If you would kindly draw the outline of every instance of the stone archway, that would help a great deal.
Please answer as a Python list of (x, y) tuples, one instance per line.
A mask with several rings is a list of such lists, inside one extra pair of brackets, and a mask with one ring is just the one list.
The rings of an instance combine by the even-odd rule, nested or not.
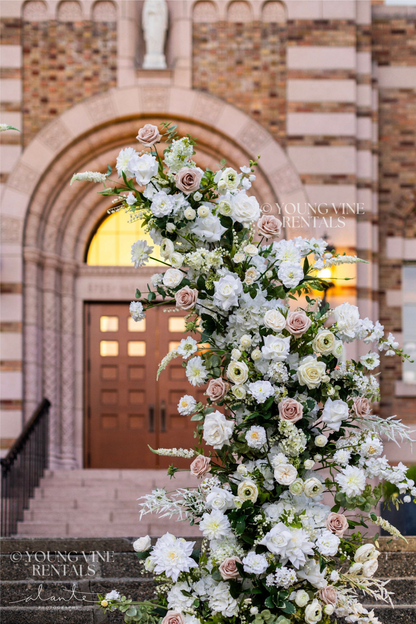
[(121, 147), (135, 143), (134, 138), (140, 120), (159, 122), (166, 119), (178, 121), (181, 134), (192, 133), (197, 139), (201, 165), (214, 167), (218, 160), (218, 154), (225, 155), (230, 165), (236, 167), (261, 154), (258, 179), (253, 190), (262, 204), (307, 202), (306, 197), (297, 173), (285, 153), (266, 130), (246, 115), (225, 102), (195, 91), (164, 87), (115, 89), (103, 95), (89, 99), (67, 111), (43, 129), (25, 151), (9, 178), (3, 198), (3, 214), (21, 242), (24, 259), (24, 402), (26, 419), (43, 393), (51, 400), (51, 453), (53, 466), (70, 468), (82, 465), (82, 369), (82, 300), (114, 296), (111, 284), (127, 299), (152, 270), (143, 269), (139, 274), (130, 268), (86, 267), (83, 263), (85, 248), (93, 228), (107, 207), (93, 185), (81, 184), (69, 186), (69, 179), (75, 171), (92, 170), (105, 170), (107, 163), (112, 162)]

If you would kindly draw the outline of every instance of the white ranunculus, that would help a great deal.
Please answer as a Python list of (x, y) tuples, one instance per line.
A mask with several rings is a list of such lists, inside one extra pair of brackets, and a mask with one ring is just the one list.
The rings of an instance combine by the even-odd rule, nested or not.
[(271, 309), (266, 312), (264, 316), (264, 322), (265, 326), (270, 328), (277, 332), (281, 331), (285, 328), (286, 324), (286, 320), (283, 314), (279, 310), (275, 309)]
[(245, 480), (240, 483), (238, 487), (238, 498), (243, 502), (250, 499), (253, 503), (257, 501), (258, 495), (258, 489), (256, 485), (253, 481), (249, 480)]
[(326, 374), (326, 363), (319, 361), (313, 356), (306, 356), (301, 361), (297, 370), (297, 374), (298, 380), (301, 385), (306, 385), (310, 389), (317, 388), (321, 383), (323, 378)]
[(241, 179), (242, 175), (237, 173), (233, 168), (229, 167), (223, 170), (219, 170), (214, 177), (214, 181), (217, 185), (219, 192), (223, 194), (229, 191), (237, 189)]
[(214, 449), (221, 449), (224, 445), (228, 445), (234, 429), (235, 423), (225, 418), (224, 414), (218, 411), (214, 411), (206, 416), (203, 428), (203, 438), (207, 444), (214, 447)]
[(316, 446), (321, 447), (322, 447), (326, 446), (327, 442), (328, 441), (326, 436), (324, 435), (319, 435), (315, 438), (314, 442)]
[(335, 336), (330, 330), (324, 329), (318, 334), (313, 341), (312, 345), (314, 350), (324, 355), (328, 355), (332, 353), (336, 342)]
[(213, 300), (215, 305), (224, 310), (227, 311), (232, 307), (238, 305), (238, 299), (243, 291), (241, 280), (237, 276), (227, 275), (225, 277), (221, 277), (219, 281), (214, 282), (215, 291)]
[(262, 348), (262, 354), (265, 359), (271, 359), (279, 361), (284, 361), (289, 354), (290, 350), (290, 337), (285, 337), (279, 336), (269, 335), (264, 338), (264, 345)]
[(320, 495), (323, 491), (324, 487), (320, 480), (314, 477), (307, 479), (304, 483), (304, 491), (305, 495), (309, 498), (314, 498)]
[(339, 431), (342, 421), (348, 418), (349, 414), (349, 409), (347, 403), (341, 400), (333, 400), (328, 398), (325, 404), (322, 414), (322, 419), (325, 424), (331, 429), (335, 431)]
[(160, 248), (160, 254), (165, 260), (170, 258), (171, 256), (174, 252), (174, 243), (169, 239), (165, 238), (161, 241)]
[(357, 333), (361, 326), (361, 324), (358, 307), (347, 302), (336, 307), (333, 312), (336, 321), (338, 333), (343, 340), (350, 342), (355, 338)]
[(344, 350), (344, 346), (342, 341), (341, 340), (337, 340), (334, 344), (332, 351), (332, 353), (338, 360), (343, 358)]
[(259, 575), (264, 573), (268, 567), (269, 564), (265, 556), (252, 551), (247, 554), (242, 561), (244, 569), (248, 574), (252, 574)]
[(318, 600), (314, 599), (311, 604), (307, 605), (305, 609), (305, 622), (308, 624), (315, 624), (322, 619), (322, 608)]
[(151, 547), (151, 539), (147, 534), (147, 536), (139, 538), (133, 542), (133, 549), (137, 552), (144, 552), (148, 551)]
[(219, 241), (226, 230), (226, 227), (222, 226), (220, 221), (218, 217), (212, 214), (211, 214), (204, 218), (199, 217), (195, 219), (195, 224), (192, 228), (192, 232), (199, 238), (210, 243)]
[(297, 477), (297, 470), (292, 464), (287, 463), (285, 464), (281, 464), (276, 467), (274, 471), (274, 475), (275, 479), (279, 484), (287, 486), (291, 485), (295, 481)]
[(289, 262), (283, 262), (279, 268), (278, 273), (278, 278), (286, 288), (295, 288), (300, 283), (304, 276), (303, 268), (300, 264), (296, 264)]
[(246, 227), (248, 227), (259, 219), (261, 215), (259, 204), (257, 200), (254, 196), (247, 196), (245, 192), (243, 191), (233, 197), (231, 201), (232, 205), (232, 219), (241, 223)]
[(165, 273), (163, 279), (163, 284), (168, 288), (174, 288), (178, 286), (183, 281), (184, 275), (181, 270), (175, 269), (168, 269)]
[(304, 590), (299, 590), (296, 592), (295, 601), (296, 605), (300, 607), (305, 607), (308, 603), (310, 599), (308, 593)]
[(147, 153), (140, 156), (137, 154), (132, 155), (128, 162), (127, 168), (133, 175), (136, 179), (136, 181), (139, 186), (146, 186), (150, 181), (158, 172), (158, 163), (155, 157)]
[(174, 268), (178, 269), (183, 265), (184, 257), (181, 253), (177, 252), (173, 252), (170, 258), (171, 263)]
[(239, 385), (244, 383), (247, 381), (248, 377), (249, 370), (247, 365), (245, 362), (232, 360), (227, 368), (227, 376), (229, 380), (235, 384)]

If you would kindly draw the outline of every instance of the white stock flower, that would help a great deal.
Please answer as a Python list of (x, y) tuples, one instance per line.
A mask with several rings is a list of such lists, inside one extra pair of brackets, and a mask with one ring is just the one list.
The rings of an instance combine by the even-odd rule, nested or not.
[(182, 281), (185, 275), (178, 269), (168, 269), (165, 273), (163, 279), (163, 284), (168, 288), (176, 288)]
[(278, 277), (284, 286), (291, 289), (296, 287), (300, 283), (304, 276), (304, 273), (301, 265), (288, 262), (283, 262), (279, 268), (278, 273)]
[(252, 574), (259, 575), (264, 573), (268, 567), (268, 562), (265, 556), (257, 553), (251, 550), (242, 561), (244, 569), (248, 574)]
[(139, 322), (145, 318), (145, 313), (143, 309), (143, 306), (141, 302), (136, 302), (136, 301), (130, 303), (129, 312), (130, 310), (130, 315), (133, 319), (135, 322)]
[(221, 449), (224, 445), (228, 445), (234, 429), (235, 423), (225, 418), (224, 414), (218, 411), (215, 411), (206, 415), (203, 427), (203, 438), (207, 444), (214, 447), (214, 449)]
[[(192, 229), (192, 232), (199, 238), (210, 243), (219, 241), (226, 230), (225, 226), (222, 226), (220, 221), (218, 217), (211, 214), (204, 218), (199, 217), (195, 219), (195, 224)], [(186, 218), (190, 218), (185, 214)]]
[(158, 163), (155, 157), (147, 153), (140, 156), (137, 153), (132, 155), (127, 164), (127, 168), (136, 179), (136, 181), (139, 186), (146, 186), (150, 181), (158, 172)]
[(214, 283), (215, 291), (213, 301), (215, 305), (224, 310), (227, 311), (232, 307), (238, 305), (238, 300), (243, 291), (241, 280), (236, 276), (230, 274), (220, 278), (220, 280)]
[(144, 552), (148, 551), (151, 547), (151, 539), (147, 534), (147, 536), (139, 538), (133, 542), (133, 549), (137, 552)]
[(285, 328), (286, 324), (286, 320), (283, 314), (279, 310), (275, 309), (271, 309), (266, 312), (264, 316), (264, 325), (272, 329), (277, 332), (281, 331)]
[(347, 302), (336, 307), (333, 311), (337, 326), (338, 333), (342, 339), (348, 342), (352, 341), (355, 337), (360, 328), (361, 325), (358, 307)]
[(256, 449), (261, 449), (265, 444), (267, 440), (266, 433), (265, 429), (260, 426), (252, 426), (246, 433), (245, 438), (249, 447)]
[(136, 203), (136, 199), (135, 195), (131, 192), (129, 192), (126, 198), (126, 203), (130, 206), (134, 205)]
[(151, 553), (151, 558), (155, 564), (154, 571), (156, 575), (164, 573), (176, 583), (179, 576), (182, 572), (189, 572), (191, 568), (197, 567), (197, 564), (191, 556), (195, 542), (188, 542), (182, 538), (178, 538), (168, 533), (158, 540)]
[(245, 192), (243, 191), (232, 197), (231, 203), (232, 205), (232, 219), (241, 223), (246, 227), (248, 227), (259, 219), (261, 215), (259, 204), (257, 200), (254, 196), (247, 196)]
[(341, 491), (349, 497), (359, 496), (364, 490), (366, 483), (365, 473), (362, 469), (352, 466), (347, 466), (341, 470), (341, 472), (334, 478), (340, 487)]
[(197, 402), (193, 396), (188, 395), (184, 395), (179, 401), (178, 406), (178, 411), (180, 415), (193, 415), (196, 409)]
[(335, 431), (339, 431), (342, 421), (348, 418), (349, 414), (349, 409), (347, 403), (341, 400), (333, 400), (330, 398), (328, 398), (325, 404), (322, 414), (322, 421), (331, 429)]
[(148, 246), (146, 240), (137, 240), (131, 247), (131, 262), (134, 263), (135, 268), (142, 266), (148, 261), (149, 256), (153, 251), (154, 247)]
[(277, 482), (282, 485), (289, 486), (294, 483), (297, 477), (297, 469), (292, 465), (288, 463), (282, 463), (275, 467), (274, 472), (274, 477)]
[(121, 597), (120, 593), (116, 590), (112, 590), (112, 591), (106, 594), (105, 596), (105, 600), (120, 600), (121, 598)]
[(263, 403), (270, 397), (274, 395), (274, 389), (270, 382), (264, 380), (260, 380), (253, 383), (248, 384), (248, 388), (250, 393), (255, 399), (259, 403)]
[(210, 540), (218, 540), (231, 534), (231, 529), (229, 521), (226, 515), (219, 510), (214, 509), (211, 513), (204, 513), (201, 521), (198, 526), (204, 536)]
[(264, 339), (264, 345), (262, 348), (262, 354), (265, 359), (273, 359), (279, 361), (284, 361), (289, 354), (290, 350), (290, 336), (288, 337), (268, 335)]
[(203, 385), (207, 381), (208, 373), (200, 356), (196, 356), (189, 360), (186, 367), (186, 375), (191, 385), (196, 386)]

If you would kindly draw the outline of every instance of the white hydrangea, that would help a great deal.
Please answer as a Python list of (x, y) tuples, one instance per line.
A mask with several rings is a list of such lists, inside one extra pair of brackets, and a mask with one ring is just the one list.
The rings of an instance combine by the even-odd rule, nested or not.
[(179, 582), (172, 587), (168, 593), (167, 596), (168, 605), (169, 609), (176, 610), (180, 612), (186, 611), (192, 607), (194, 600), (193, 596), (188, 596), (183, 593), (184, 592), (190, 593), (190, 588), (187, 582)]
[(283, 588), (287, 589), (296, 583), (297, 579), (296, 572), (292, 569), (282, 566), (281, 568), (276, 570), (275, 574), (269, 574), (266, 579), (266, 585), (269, 586), (283, 587)]
[(284, 286), (291, 289), (296, 287), (300, 283), (304, 276), (303, 269), (300, 264), (296, 264), (289, 262), (283, 262), (279, 268), (278, 273), (278, 277)]
[(229, 584), (225, 582), (220, 582), (211, 592), (209, 598), (209, 607), (213, 614), (219, 614), (227, 618), (231, 618), (238, 615), (239, 610), (237, 600), (232, 597), (229, 590)]

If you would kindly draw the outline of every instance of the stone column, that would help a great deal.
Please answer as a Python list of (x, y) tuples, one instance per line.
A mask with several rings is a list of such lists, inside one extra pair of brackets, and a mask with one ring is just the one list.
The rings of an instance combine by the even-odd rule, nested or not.
[(66, 262), (62, 269), (61, 288), (61, 306), (60, 315), (61, 343), (60, 348), (62, 365), (60, 373), (61, 403), (60, 414), (61, 418), (60, 441), (61, 452), (60, 463), (64, 469), (78, 468), (75, 453), (75, 334), (75, 278), (77, 270), (77, 264), (73, 262)]
[(173, 81), (175, 87), (192, 88), (192, 26), (191, 9), (192, 3), (188, 2), (177, 2), (173, 1), (168, 3), (169, 7), (170, 17), (169, 40), (168, 39), (169, 51), (169, 56), (174, 72)]
[(49, 423), (50, 463), (50, 468), (55, 469), (60, 467), (60, 368), (60, 337), (59, 332), (60, 306), (59, 287), (60, 277), (59, 272), (60, 262), (58, 257), (54, 254), (44, 254), (43, 261), (43, 306), (42, 311), (43, 333), (43, 395), (49, 399), (51, 404)]
[(24, 255), (24, 333), (23, 337), (24, 343), (23, 347), (24, 377), (24, 403), (23, 407), (24, 421), (27, 422), (42, 399), (42, 375), (41, 371), (42, 363), (42, 322), (41, 311), (42, 307), (41, 276), (40, 268), (41, 262), (41, 256), (38, 250), (33, 248), (24, 248)]

